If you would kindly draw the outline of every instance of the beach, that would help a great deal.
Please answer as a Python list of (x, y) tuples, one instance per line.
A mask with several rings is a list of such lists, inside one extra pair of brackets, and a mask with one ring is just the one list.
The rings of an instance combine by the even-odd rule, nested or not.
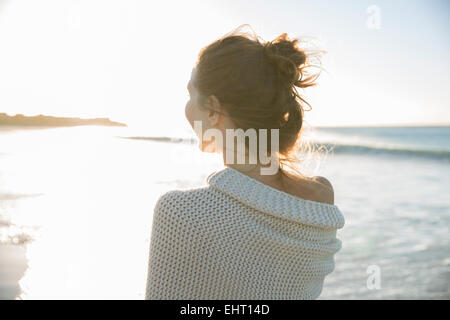
[[(134, 132), (128, 128), (76, 127), (39, 130), (17, 128), (0, 131), (0, 299), (144, 299), (148, 252), (153, 208), (159, 196), (168, 190), (193, 188), (204, 185), (206, 177), (223, 166), (218, 156), (200, 153), (191, 136), (179, 137), (161, 137)], [(450, 299), (450, 200), (447, 194), (450, 186), (450, 127), (381, 128), (324, 128), (311, 131), (308, 137), (331, 148), (328, 155), (312, 160), (308, 170), (328, 178), (333, 184), (336, 204), (345, 216), (346, 226), (337, 232), (343, 248), (335, 256), (336, 268), (326, 279), (320, 299)], [(367, 280), (373, 267), (380, 272), (379, 288), (371, 288)]]

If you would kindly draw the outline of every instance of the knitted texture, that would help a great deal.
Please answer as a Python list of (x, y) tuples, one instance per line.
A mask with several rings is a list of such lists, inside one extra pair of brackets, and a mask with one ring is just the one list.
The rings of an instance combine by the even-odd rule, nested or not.
[(336, 230), (344, 226), (344, 218), (337, 206), (299, 198), (270, 187), (231, 168), (226, 168), (209, 176), (205, 187), (188, 190), (168, 192), (159, 198), (155, 207), (150, 245), (146, 299), (190, 299), (194, 300), (213, 299), (315, 299), (320, 295), (325, 277), (334, 270), (334, 255), (341, 247), (341, 242), (336, 237)]

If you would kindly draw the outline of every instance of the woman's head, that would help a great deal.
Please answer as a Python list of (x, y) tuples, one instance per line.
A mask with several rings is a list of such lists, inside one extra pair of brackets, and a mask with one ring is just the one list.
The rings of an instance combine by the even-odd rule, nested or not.
[(317, 76), (306, 76), (305, 69), (309, 66), (308, 57), (303, 50), (298, 47), (298, 40), (289, 38), (284, 32), (273, 41), (263, 42), (256, 37), (232, 34), (215, 41), (201, 50), (196, 65), (193, 70), (188, 86), (191, 95), (191, 99), (186, 106), (186, 115), (191, 124), (196, 120), (203, 121), (206, 128), (215, 127), (221, 130), (226, 128), (255, 129), (268, 129), (270, 142), (270, 129), (279, 129), (279, 139), (278, 146), (280, 159), (289, 157), (299, 139), (303, 123), (304, 107), (307, 103), (300, 95), (296, 88), (305, 88), (313, 85)]

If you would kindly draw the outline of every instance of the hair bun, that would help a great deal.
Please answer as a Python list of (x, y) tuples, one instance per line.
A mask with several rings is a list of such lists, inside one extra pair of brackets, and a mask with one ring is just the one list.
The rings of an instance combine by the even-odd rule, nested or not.
[(302, 71), (305, 66), (307, 61), (307, 57), (304, 51), (297, 47), (298, 39), (291, 40), (285, 32), (273, 40), (263, 44), (264, 51), (270, 62), (276, 66), (281, 76), (285, 78), (289, 85), (294, 85), (302, 88), (310, 85), (302, 82), (303, 73)]

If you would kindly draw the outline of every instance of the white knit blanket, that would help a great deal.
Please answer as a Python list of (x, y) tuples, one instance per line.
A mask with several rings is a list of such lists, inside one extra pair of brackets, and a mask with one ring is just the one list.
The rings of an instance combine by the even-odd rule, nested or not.
[(344, 218), (337, 206), (298, 198), (268, 186), (232, 168), (226, 168), (209, 176), (206, 187), (188, 190), (168, 192), (159, 198), (154, 212), (150, 248), (146, 299), (315, 299), (320, 295), (325, 277), (334, 270), (334, 255), (341, 247), (341, 242), (336, 237), (336, 230), (344, 226)]

